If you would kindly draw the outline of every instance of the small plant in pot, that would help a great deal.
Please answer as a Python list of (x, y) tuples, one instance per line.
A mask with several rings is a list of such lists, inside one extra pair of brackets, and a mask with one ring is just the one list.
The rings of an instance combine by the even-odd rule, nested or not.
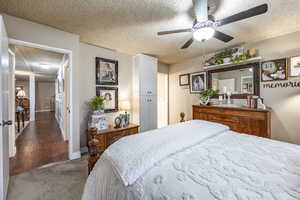
[(104, 107), (104, 98), (99, 96), (96, 96), (90, 100), (89, 104), (91, 108), (95, 114), (100, 112), (101, 113), (105, 112), (102, 110), (104, 110), (103, 105)]
[(205, 90), (201, 92), (200, 93), (200, 97), (199, 101), (201, 105), (208, 105), (209, 102), (212, 97), (218, 94), (219, 91), (217, 90), (208, 89), (206, 90)]

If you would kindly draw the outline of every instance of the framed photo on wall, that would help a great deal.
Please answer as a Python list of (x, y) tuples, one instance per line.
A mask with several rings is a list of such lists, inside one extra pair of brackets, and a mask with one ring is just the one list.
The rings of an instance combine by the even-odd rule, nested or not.
[(181, 86), (185, 86), (189, 85), (190, 79), (189, 74), (181, 74), (183, 75), (179, 75), (179, 85)]
[(280, 59), (263, 62), (261, 66), (261, 80), (262, 82), (273, 81), (278, 81), (287, 80), (287, 60), (285, 57), (284, 59)]
[(114, 60), (107, 59), (103, 58), (96, 57), (96, 85), (118, 85), (118, 61)]
[(299, 77), (300, 75), (300, 56), (295, 56), (288, 59), (290, 60), (288, 62), (289, 66), (289, 76), (292, 77)]
[(207, 86), (207, 83), (206, 72), (196, 72), (198, 73), (194, 73), (190, 74), (190, 93), (199, 93), (204, 90), (206, 90)]
[(118, 88), (116, 87), (108, 87), (96, 86), (96, 96), (100, 96), (104, 98), (104, 111), (105, 113), (116, 112), (118, 111)]

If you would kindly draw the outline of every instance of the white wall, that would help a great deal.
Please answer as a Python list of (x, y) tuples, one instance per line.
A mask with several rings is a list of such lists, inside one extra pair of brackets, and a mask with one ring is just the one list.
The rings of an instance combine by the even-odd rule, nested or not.
[(71, 96), (73, 103), (72, 111), (73, 117), (73, 129), (72, 133), (73, 137), (73, 145), (70, 150), (71, 150), (71, 158), (78, 157), (80, 149), (79, 141), (79, 101), (80, 91), (78, 90), (79, 82), (79, 78), (83, 71), (84, 73), (84, 66), (80, 68), (79, 61), (79, 36), (77, 35), (61, 31), (50, 27), (7, 15), (4, 15), (4, 20), (7, 30), (9, 38), (11, 38), (19, 40), (57, 48), (64, 49), (72, 51), (72, 82), (73, 88)]
[[(300, 112), (300, 88), (266, 89), (261, 88), (261, 95), (264, 99), (266, 104), (273, 108), (272, 117), (272, 138), (293, 143), (300, 144), (300, 128), (299, 124)], [(180, 118), (179, 116), (180, 112), (185, 112), (188, 120), (192, 118), (192, 104), (198, 104), (198, 96), (195, 94), (190, 94), (188, 87), (179, 87), (179, 75), (181, 74), (195, 72), (202, 70), (203, 57), (198, 57), (196, 58), (187, 60), (183, 62), (176, 64), (170, 66), (170, 75), (169, 79), (170, 91), (170, 122), (175, 123), (179, 122)], [(266, 60), (280, 58), (290, 56), (300, 55), (300, 32), (294, 33), (271, 39), (252, 44), (246, 45), (246, 49), (251, 47), (259, 49), (260, 55)], [(300, 78), (290, 78), (290, 80), (300, 81)]]
[(168, 125), (169, 123), (169, 65), (162, 63), (159, 62), (158, 64), (157, 85), (157, 107), (158, 111), (157, 114), (158, 114), (157, 118), (157, 122), (158, 128), (160, 128)]
[[(80, 83), (79, 90), (81, 91), (80, 100), (80, 129), (81, 137), (80, 135), (81, 143), (81, 147), (85, 147), (87, 143), (86, 138), (86, 134), (88, 117), (89, 107), (87, 104), (88, 101), (96, 95), (95, 64), (95, 58), (100, 57), (110, 59), (118, 60), (118, 70), (119, 86), (118, 84), (119, 92), (119, 102), (122, 100), (129, 100), (131, 103), (132, 97), (132, 68), (133, 70), (132, 56), (114, 51), (86, 44), (80, 43), (80, 64), (82, 70), (80, 74)], [(114, 123), (114, 118), (120, 113), (108, 113), (106, 115), (109, 123)]]

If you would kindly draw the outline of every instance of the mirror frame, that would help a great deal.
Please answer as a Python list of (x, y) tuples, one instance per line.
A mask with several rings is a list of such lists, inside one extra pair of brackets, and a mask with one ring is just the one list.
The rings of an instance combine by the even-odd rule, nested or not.
[[(216, 69), (212, 70), (208, 70), (207, 74), (208, 76), (208, 89), (212, 89), (212, 75), (213, 73), (230, 71), (248, 68), (252, 68), (253, 70), (253, 84), (254, 94), (251, 95), (260, 96), (260, 63), (250, 63), (252, 64), (248, 64), (235, 66), (224, 68)], [(232, 94), (231, 98), (234, 99), (247, 99), (247, 96), (251, 94)], [(218, 97), (223, 94), (219, 94), (213, 98), (218, 98)]]

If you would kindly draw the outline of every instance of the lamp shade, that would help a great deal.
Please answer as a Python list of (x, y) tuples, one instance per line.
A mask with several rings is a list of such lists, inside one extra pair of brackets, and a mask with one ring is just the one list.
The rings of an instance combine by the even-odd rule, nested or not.
[(130, 110), (130, 102), (128, 101), (122, 101), (120, 104), (120, 109), (123, 110), (127, 111)]
[(24, 98), (26, 95), (25, 91), (22, 89), (18, 91), (17, 96), (17, 97)]

